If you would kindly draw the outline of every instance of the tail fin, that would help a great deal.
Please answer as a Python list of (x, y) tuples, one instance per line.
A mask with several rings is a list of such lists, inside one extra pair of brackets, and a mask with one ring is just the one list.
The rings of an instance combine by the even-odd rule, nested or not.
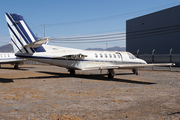
[[(10, 36), (13, 43), (14, 52), (28, 53), (41, 52), (45, 52), (45, 50), (43, 46), (40, 46), (43, 44), (41, 44), (38, 46), (37, 44), (36, 47), (33, 47), (32, 44), (39, 43), (36, 37), (27, 24), (21, 15), (8, 13), (5, 13), (7, 23), (9, 30)], [(32, 45), (29, 45), (30, 44)]]

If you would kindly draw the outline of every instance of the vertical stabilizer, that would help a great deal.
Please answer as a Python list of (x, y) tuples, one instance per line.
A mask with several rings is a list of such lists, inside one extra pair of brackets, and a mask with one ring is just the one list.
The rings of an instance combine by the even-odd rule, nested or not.
[(14, 52), (28, 53), (41, 52), (45, 52), (45, 49), (41, 46), (37, 47), (39, 48), (24, 47), (24, 46), (28, 46), (27, 45), (37, 41), (37, 38), (36, 37), (27, 24), (21, 15), (8, 13), (5, 13), (7, 23), (9, 30), (10, 36), (13, 44)]

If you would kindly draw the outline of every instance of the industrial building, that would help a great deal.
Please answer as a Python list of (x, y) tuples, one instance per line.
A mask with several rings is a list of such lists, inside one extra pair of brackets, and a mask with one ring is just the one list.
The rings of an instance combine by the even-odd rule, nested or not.
[(126, 50), (136, 55), (141, 58), (145, 59), (148, 62), (173, 62), (179, 65), (180, 61), (180, 5), (179, 5), (177, 6), (159, 11), (132, 19), (126, 21)]

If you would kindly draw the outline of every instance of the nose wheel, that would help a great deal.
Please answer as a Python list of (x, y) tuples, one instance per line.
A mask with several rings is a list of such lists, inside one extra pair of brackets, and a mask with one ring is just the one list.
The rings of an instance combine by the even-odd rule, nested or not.
[(139, 75), (139, 73), (138, 69), (132, 69), (133, 74)]
[(67, 71), (71, 73), (69, 74), (72, 75), (76, 74), (75, 70), (74, 69), (71, 69)]
[(16, 63), (14, 66), (14, 69), (18, 69), (18, 65)]

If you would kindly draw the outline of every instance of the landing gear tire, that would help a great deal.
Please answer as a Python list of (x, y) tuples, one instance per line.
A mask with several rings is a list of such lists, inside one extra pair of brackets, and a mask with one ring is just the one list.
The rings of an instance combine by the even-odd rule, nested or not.
[(108, 77), (109, 79), (113, 79), (116, 74), (114, 70), (115, 69), (108, 69)]
[(108, 78), (111, 79), (115, 78), (114, 77), (109, 71), (108, 76)]
[(18, 69), (18, 65), (15, 64), (14, 67), (14, 69)]
[(139, 71), (136, 69), (132, 69), (133, 74), (139, 75)]
[(67, 71), (71, 72), (69, 73), (72, 75), (76, 74), (75, 70), (73, 69)]

